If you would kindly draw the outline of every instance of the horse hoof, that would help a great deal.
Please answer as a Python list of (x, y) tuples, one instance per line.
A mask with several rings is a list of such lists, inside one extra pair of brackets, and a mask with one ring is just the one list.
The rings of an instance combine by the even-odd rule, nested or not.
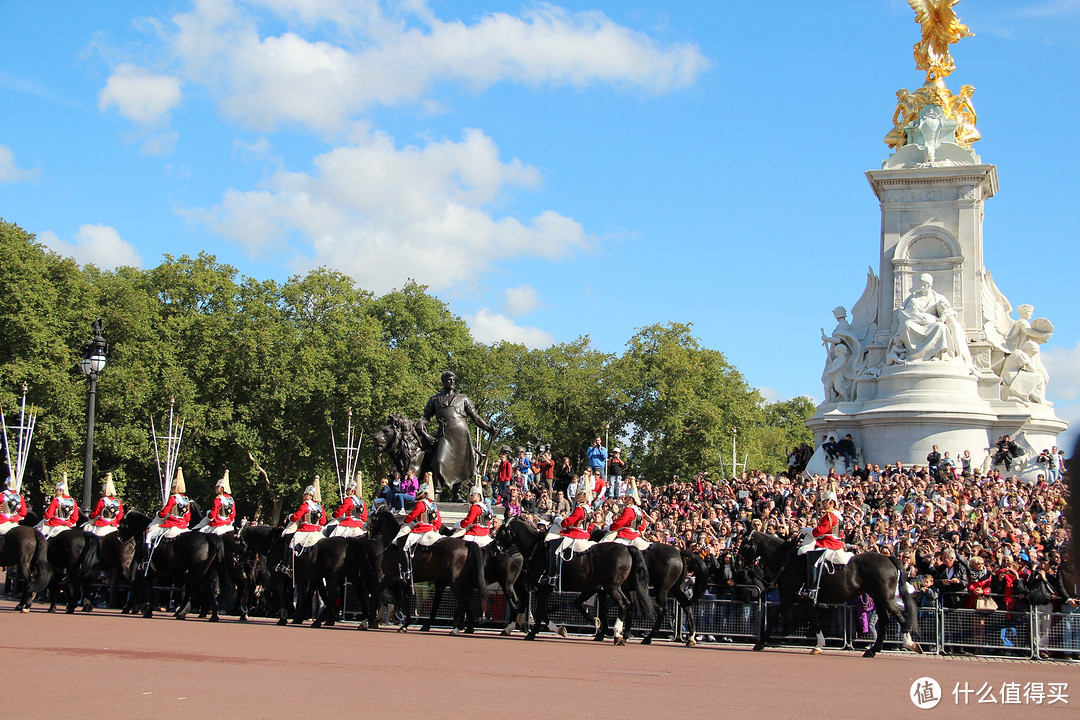
[(642, 645), (650, 645), (652, 641), (652, 637), (644, 637), (641, 642)]
[(74, 606), (72, 606), (65, 609), (65, 614), (74, 614), (75, 609)]
[(694, 647), (698, 644), (696, 638), (692, 637), (691, 637), (685, 643), (687, 647)]
[(502, 630), (500, 634), (501, 636), (505, 636), (509, 637), (512, 633), (510, 629), (506, 628), (507, 629)]
[(614, 646), (626, 646), (627, 642), (626, 637), (615, 637), (614, 642)]
[(404, 626), (402, 626), (398, 628), (397, 632), (400, 633), (408, 633), (408, 629)]
[(461, 633), (457, 628), (453, 628), (449, 633), (450, 636), (457, 637), (461, 635)]
[(810, 654), (813, 655), (820, 655), (822, 654), (822, 650), (820, 648), (816, 647), (811, 650)]
[(213, 622), (214, 623), (219, 622), (219, 617), (216, 613), (209, 618), (209, 622)]
[(52, 606), (48, 608), (46, 612), (49, 613), (54, 613), (57, 611), (56, 610), (55, 606)]
[(760, 651), (764, 650), (766, 644), (762, 643), (758, 643), (754, 645), (752, 649), (755, 651)]
[(863, 654), (863, 657), (868, 658), (872, 658), (876, 656), (876, 652), (872, 649), (868, 648)]
[(87, 613), (88, 613), (92, 612), (94, 608), (92, 604), (90, 603), (85, 603), (82, 608), (82, 612)]
[(528, 632), (524, 637), (524, 640), (529, 641), (534, 641), (536, 638), (536, 634), (532, 632)]
[(278, 626), (287, 626), (288, 623), (286, 619), (282, 618), (275, 624)]
[(30, 612), (30, 608), (24, 606), (19, 609), (21, 613), (28, 613)]
[(560, 627), (558, 631), (558, 633), (562, 638), (566, 638), (568, 637), (568, 633), (565, 627)]
[(603, 642), (605, 638), (603, 633), (598, 633), (593, 637), (593, 641), (598, 642)]
[(248, 619), (247, 615), (241, 615), (239, 618), (239, 622), (243, 623), (247, 623)]
[(430, 630), (430, 625), (422, 625), (420, 629), (421, 632), (429, 632)]
[(184, 614), (177, 614), (175, 615), (175, 619), (182, 621), (186, 621), (186, 613)]
[(317, 629), (322, 627), (322, 623), (320, 621), (316, 620), (317, 621), (313, 621), (310, 627), (313, 628)]
[(464, 630), (464, 634), (469, 635), (474, 634), (475, 632), (475, 628), (469, 627)]

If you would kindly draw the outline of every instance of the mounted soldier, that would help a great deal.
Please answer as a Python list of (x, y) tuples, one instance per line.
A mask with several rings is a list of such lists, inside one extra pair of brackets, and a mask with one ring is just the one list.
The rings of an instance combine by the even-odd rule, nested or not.
[(215, 485), (215, 497), (211, 509), (193, 529), (203, 533), (221, 535), (235, 532), (234, 524), (236, 513), (235, 502), (231, 495), (231, 489), (228, 470), (226, 469), (222, 478)]
[(458, 523), (460, 529), (454, 533), (454, 537), (461, 537), (467, 541), (475, 543), (482, 548), (486, 546), (492, 541), (491, 534), (491, 526), (494, 516), (488, 505), (483, 502), (482, 490), (480, 486), (473, 486), (469, 492), (468, 499), (471, 504), (468, 515)]
[(413, 509), (403, 520), (403, 525), (394, 542), (404, 539), (399, 545), (404, 551), (407, 559), (407, 567), (403, 571), (403, 579), (411, 579), (413, 553), (416, 543), (429, 547), (442, 538), (438, 531), (442, 526), (441, 514), (432, 498), (434, 493), (429, 481), (420, 485), (417, 495), (417, 499)]
[(559, 523), (553, 524), (545, 539), (548, 550), (548, 571), (539, 579), (539, 583), (546, 583), (554, 586), (558, 585), (559, 567), (559, 559), (564, 557), (568, 550), (576, 553), (586, 551), (593, 543), (589, 541), (593, 511), (587, 483), (581, 483), (576, 498), (576, 505), (569, 515)]
[(64, 473), (61, 480), (57, 485), (52, 499), (39, 526), (42, 533), (47, 539), (51, 538), (66, 530), (73, 528), (78, 520), (79, 514), (78, 503), (68, 494), (67, 479), (68, 474)]
[(124, 513), (123, 503), (116, 497), (115, 487), (111, 473), (107, 473), (104, 482), (102, 495), (87, 521), (83, 526), (85, 530), (98, 536), (103, 537), (116, 532)]
[(820, 568), (827, 555), (828, 551), (843, 551), (844, 541), (839, 537), (842, 527), (843, 518), (837, 507), (837, 496), (835, 491), (831, 490), (825, 493), (823, 501), (824, 510), (818, 523), (813, 529), (803, 528), (804, 540), (797, 553), (806, 559), (806, 582), (799, 591), (799, 596), (809, 598), (816, 603), (820, 581)]
[(632, 476), (629, 480), (630, 487), (623, 496), (623, 509), (617, 518), (607, 527), (608, 533), (604, 538), (603, 542), (615, 542), (627, 545), (633, 545), (643, 551), (648, 549), (651, 543), (641, 538), (641, 533), (647, 525), (645, 513), (641, 507), (637, 496), (636, 479)]
[(14, 478), (8, 477), (5, 481), (4, 489), (0, 496), (0, 536), (4, 535), (19, 524), (25, 518), (27, 511), (25, 500), (21, 494), (16, 490)]
[(187, 531), (190, 523), (191, 515), (190, 501), (186, 495), (186, 483), (183, 475), (182, 468), (178, 467), (171, 489), (171, 493), (162, 508), (157, 514), (146, 532), (145, 543), (152, 554), (155, 547), (164, 539), (172, 538)]
[(359, 472), (356, 479), (350, 480), (346, 487), (346, 496), (343, 502), (333, 514), (333, 518), (337, 521), (329, 537), (357, 537), (363, 534), (368, 518), (368, 510), (363, 500), (360, 496), (359, 483)]

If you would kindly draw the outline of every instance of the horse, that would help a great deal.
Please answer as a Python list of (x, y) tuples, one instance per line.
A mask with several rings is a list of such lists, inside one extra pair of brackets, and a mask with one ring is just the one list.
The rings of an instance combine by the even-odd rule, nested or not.
[(98, 537), (79, 528), (71, 528), (61, 532), (47, 540), (47, 558), (54, 571), (52, 581), (49, 586), (50, 594), (50, 605), (47, 612), (55, 612), (59, 594), (61, 580), (66, 578), (68, 589), (68, 597), (66, 607), (66, 614), (73, 613), (81, 597), (83, 612), (91, 612), (93, 608), (92, 585), (97, 577), (99, 564), (98, 557)]
[[(687, 648), (697, 645), (695, 624), (692, 609), (701, 599), (706, 591), (709, 571), (703, 560), (695, 554), (666, 543), (654, 542), (642, 553), (645, 559), (649, 578), (649, 587), (655, 590), (657, 610), (652, 627), (640, 643), (648, 646), (658, 634), (666, 617), (668, 595), (673, 596), (681, 608), (687, 623), (688, 637), (685, 642)], [(601, 596), (598, 616), (605, 627), (599, 628), (596, 639), (601, 641), (606, 633), (606, 607), (605, 598)], [(689, 574), (693, 576), (692, 592), (688, 595), (683, 588)], [(601, 529), (592, 533), (592, 540), (599, 542), (607, 533)]]
[[(134, 561), (140, 566), (133, 574), (132, 587), (132, 602), (136, 604), (141, 600), (143, 618), (153, 617), (151, 570), (155, 576), (168, 578), (183, 588), (183, 596), (173, 617), (184, 621), (196, 597), (210, 608), (210, 622), (219, 622), (217, 599), (210, 580), (216, 575), (221, 582), (225, 552), (223, 541), (220, 536), (189, 531), (159, 542), (152, 552), (152, 559), (145, 542), (137, 542)], [(118, 532), (122, 539), (143, 538), (152, 518), (136, 511), (129, 511), (120, 522)], [(191, 503), (193, 524), (199, 512), (195, 504)]]
[[(484, 566), (484, 574), (489, 587), (493, 584), (498, 584), (503, 593), (506, 604), (505, 612), (506, 624), (500, 633), (504, 636), (510, 636), (522, 604), (516, 588), (524, 564), (523, 556), (512, 543), (507, 541), (504, 535), (502, 543), (498, 537), (493, 537), (492, 542), (480, 549)], [(422, 627), (421, 631), (428, 631), (435, 620), (443, 596), (444, 586), (437, 582), (429, 619)], [(445, 536), (452, 536), (455, 531), (453, 527), (443, 527), (439, 532)]]
[(31, 525), (19, 524), (0, 537), (0, 567), (17, 566), (18, 575), (23, 581), (22, 595), (16, 609), (25, 613), (29, 612), (32, 600), (51, 583), (52, 571), (47, 559), (47, 542), (43, 535)]
[[(827, 604), (844, 603), (862, 594), (869, 594), (878, 610), (877, 639), (864, 653), (864, 657), (873, 657), (882, 650), (890, 614), (901, 626), (903, 647), (921, 654), (922, 650), (911, 638), (911, 633), (916, 624), (916, 608), (903, 579), (903, 568), (896, 558), (873, 552), (864, 552), (856, 555), (846, 564), (835, 568), (834, 572), (822, 572), (818, 601)], [(796, 600), (809, 611), (812, 633), (818, 640), (811, 654), (820, 654), (824, 644), (811, 599), (797, 595), (806, 578), (806, 562), (796, 554), (800, 544), (797, 539), (786, 540), (774, 535), (753, 531), (743, 536), (736, 555), (742, 563), (752, 563), (759, 558), (779, 590), (780, 600), (775, 622), (770, 623), (767, 616), (761, 638), (754, 647), (757, 652), (765, 648), (776, 623)], [(900, 604), (895, 601), (899, 592)]]
[[(336, 624), (340, 589), (345, 579), (349, 578), (358, 586), (362, 585), (360, 574), (364, 561), (362, 552), (352, 538), (334, 537), (323, 538), (294, 558), (290, 557), (282, 528), (248, 525), (241, 529), (237, 539), (247, 553), (247, 562), (254, 562), (254, 555), (265, 555), (270, 575), (270, 589), (278, 598), (278, 625), (286, 625), (291, 615), (293, 624), (299, 624), (306, 619), (308, 610), (317, 591), (323, 606), (319, 614), (313, 618), (312, 627), (331, 627)], [(293, 606), (293, 585), (302, 589), (302, 600), (299, 606)], [(284, 563), (291, 567), (292, 577), (278, 569)]]
[[(609, 542), (595, 545), (585, 552), (576, 554), (572, 560), (563, 563), (561, 582), (563, 588), (580, 593), (574, 603), (584, 617), (595, 624), (598, 630), (602, 629), (601, 620), (590, 613), (584, 602), (599, 591), (604, 593), (616, 604), (615, 646), (626, 645), (627, 640), (623, 633), (624, 627), (628, 627), (635, 605), (624, 591), (624, 586), (635, 594), (637, 607), (648, 620), (655, 614), (655, 605), (649, 594), (646, 562), (640, 550), (632, 546)], [(548, 605), (553, 588), (549, 585), (539, 583), (538, 579), (547, 570), (547, 554), (544, 542), (545, 534), (518, 517), (513, 517), (500, 528), (526, 559), (526, 572), (532, 585), (537, 588), (537, 605), (535, 621), (525, 636), (525, 640), (534, 640), (543, 627), (566, 637), (566, 629), (548, 622)]]
[(404, 616), (398, 632), (406, 632), (413, 619), (411, 598), (414, 584), (418, 582), (434, 582), (436, 593), (448, 585), (456, 600), (455, 622), (451, 634), (457, 635), (462, 629), (466, 633), (474, 632), (476, 620), (468, 601), (471, 588), (478, 588), (483, 599), (489, 598), (482, 551), (476, 545), (458, 538), (444, 537), (428, 547), (417, 545), (412, 562), (413, 577), (411, 582), (402, 580), (401, 571), (405, 563), (405, 553), (394, 540), (400, 529), (398, 519), (387, 509), (381, 508), (369, 519), (369, 533), (380, 540), (382, 547), (381, 569), (382, 577), (376, 592), (376, 596), (389, 589), (393, 592), (394, 604)]

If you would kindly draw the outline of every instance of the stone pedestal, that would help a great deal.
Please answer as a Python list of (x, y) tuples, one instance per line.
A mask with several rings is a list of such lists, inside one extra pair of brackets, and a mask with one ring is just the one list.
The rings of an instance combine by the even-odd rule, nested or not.
[[(998, 191), (997, 169), (948, 136), (932, 149), (913, 141), (899, 149), (877, 170), (866, 173), (882, 211), (878, 274), (869, 273), (866, 292), (852, 310), (851, 324), (843, 307), (834, 311), (839, 322), (829, 341), (830, 353), (823, 376), (827, 399), (808, 423), (819, 446), (823, 434), (839, 438), (850, 432), (863, 460), (883, 465), (895, 462), (924, 465), (933, 445), (956, 456), (969, 449), (975, 465), (988, 467), (995, 441), (1002, 433), (1017, 437), (1032, 459), (1041, 449), (1050, 447), (1066, 427), (1047, 402), (1022, 402), (1003, 392), (1003, 365), (1028, 333), (1011, 315), (1013, 310), (983, 265), (983, 204)], [(967, 352), (936, 359), (916, 358), (918, 348), (906, 348), (898, 336), (904, 305), (917, 293), (920, 278), (932, 280), (933, 297), (940, 297), (941, 317), (954, 318), (949, 336), (960, 335)], [(807, 470), (821, 472), (826, 469), (820, 449)], [(1051, 329), (1036, 341), (1045, 342), (1053, 326), (1039, 320)]]

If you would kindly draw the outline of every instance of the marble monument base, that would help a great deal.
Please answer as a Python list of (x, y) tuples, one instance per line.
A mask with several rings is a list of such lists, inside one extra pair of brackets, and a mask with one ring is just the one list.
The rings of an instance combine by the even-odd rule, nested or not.
[[(830, 467), (820, 446), (823, 434), (839, 439), (849, 433), (853, 436), (860, 463), (917, 465), (926, 466), (926, 458), (935, 444), (943, 455), (947, 451), (956, 459), (966, 450), (970, 451), (974, 468), (989, 469), (995, 442), (1003, 434), (1022, 437), (1028, 457), (1022, 458), (1021, 467), (1044, 447), (1049, 448), (1068, 425), (1056, 417), (1050, 405), (1027, 405), (1014, 401), (987, 400), (979, 395), (979, 378), (962, 363), (925, 361), (885, 367), (878, 377), (859, 381), (856, 402), (822, 404), (807, 424), (815, 436), (816, 451), (806, 471), (825, 474)], [(840, 460), (836, 469), (843, 473), (844, 463)], [(1015, 468), (1013, 474), (1028, 474)]]

